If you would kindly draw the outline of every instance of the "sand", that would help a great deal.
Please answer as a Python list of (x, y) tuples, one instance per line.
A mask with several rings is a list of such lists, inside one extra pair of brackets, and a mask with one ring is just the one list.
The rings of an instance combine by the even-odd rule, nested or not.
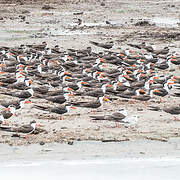
[[(0, 20), (0, 37), (1, 45), (14, 47), (23, 44), (27, 44), (40, 43), (45, 41), (52, 47), (57, 44), (64, 50), (69, 48), (82, 49), (90, 45), (89, 40), (104, 42), (112, 40), (115, 42), (115, 47), (111, 50), (118, 52), (119, 48), (126, 48), (128, 42), (141, 42), (145, 41), (156, 45), (157, 49), (161, 47), (168, 46), (173, 50), (179, 52), (178, 18), (179, 1), (131, 1), (110, 1), (105, 1), (105, 7), (98, 1), (90, 1), (86, 2), (82, 1), (75, 3), (69, 3), (49, 4), (56, 9), (45, 10), (41, 9), (44, 4), (37, 3), (33, 4), (26, 4), (20, 5), (19, 3), (9, 4), (1, 4), (0, 9), (2, 20)], [(53, 106), (53, 104), (43, 100), (32, 98), (32, 104), (25, 106), (18, 117), (13, 117), (8, 121), (11, 126), (17, 125), (17, 126), (28, 123), (33, 119), (40, 123), (45, 132), (35, 135), (31, 135), (28, 142), (23, 138), (11, 137), (11, 133), (0, 132), (0, 142), (12, 145), (23, 145), (31, 143), (39, 143), (42, 141), (46, 143), (59, 142), (66, 142), (77, 140), (96, 140), (100, 141), (105, 140), (117, 141), (150, 140), (168, 142), (170, 137), (180, 137), (180, 121), (174, 121), (173, 116), (164, 112), (153, 112), (144, 107), (143, 103), (136, 101), (132, 104), (120, 98), (111, 102), (106, 103), (99, 109), (97, 114), (109, 114), (119, 109), (124, 108), (128, 109), (128, 117), (135, 114), (139, 116), (139, 120), (137, 124), (130, 129), (122, 125), (121, 128), (117, 128), (113, 122), (107, 121), (92, 121), (89, 115), (92, 115), (89, 109), (81, 108), (72, 111), (64, 116), (64, 120), (59, 120), (59, 116), (55, 114), (51, 114), (33, 108), (34, 104), (42, 104), (45, 106)], [(153, 102), (160, 100), (156, 98), (149, 101), (148, 105), (168, 106), (179, 102), (179, 98), (167, 96), (160, 105)], [(156, 23), (155, 25), (143, 26), (135, 26), (135, 23), (143, 20), (148, 20), (151, 24)], [(83, 20), (83, 24), (79, 26), (75, 23), (79, 17)], [(94, 52), (104, 51), (103, 49), (92, 46)], [(72, 97), (69, 101), (75, 101), (79, 99), (78, 97)], [(1, 95), (0, 99), (6, 99), (10, 97)], [(171, 73), (179, 74), (177, 66), (176, 71)], [(111, 25), (107, 25), (106, 21), (109, 21)], [(25, 21), (21, 18), (25, 15)]]

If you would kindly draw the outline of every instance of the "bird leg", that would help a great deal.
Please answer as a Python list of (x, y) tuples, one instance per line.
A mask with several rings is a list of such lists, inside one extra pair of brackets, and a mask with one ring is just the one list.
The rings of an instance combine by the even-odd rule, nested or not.
[(120, 124), (116, 122), (115, 124), (117, 128), (120, 128), (122, 126), (118, 125)]
[(131, 104), (135, 104), (135, 101), (134, 100), (130, 100), (129, 103)]
[(174, 118), (175, 121), (180, 121), (175, 115)]
[(64, 120), (63, 116), (61, 114), (60, 119), (60, 120)]
[(18, 117), (18, 114), (16, 113), (14, 113), (14, 116)]
[(25, 135), (25, 139), (28, 141), (29, 140), (29, 136), (27, 135)]
[(161, 97), (160, 99), (160, 103), (164, 102), (163, 101)]
[(5, 119), (4, 124), (5, 125), (9, 125), (7, 121)]
[(95, 115), (96, 114), (96, 110), (92, 110), (93, 114)]
[(147, 107), (147, 102), (144, 101), (144, 106)]

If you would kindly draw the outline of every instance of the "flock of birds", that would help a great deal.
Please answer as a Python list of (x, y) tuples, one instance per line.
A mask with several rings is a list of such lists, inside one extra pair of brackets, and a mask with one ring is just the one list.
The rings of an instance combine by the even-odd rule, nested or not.
[[(45, 107), (37, 103), (33, 107), (51, 113), (56, 113), (60, 115), (60, 119), (63, 119), (62, 115), (78, 107), (91, 109), (94, 113), (90, 117), (95, 120), (105, 120), (114, 121), (119, 128), (121, 124), (131, 125), (137, 122), (137, 116), (128, 117), (125, 108), (108, 115), (95, 115), (96, 111), (103, 103), (103, 101), (113, 101), (111, 97), (124, 98), (134, 101), (134, 100), (141, 101), (147, 106), (147, 102), (156, 96), (160, 96), (160, 102), (162, 102), (161, 98), (167, 96), (171, 89), (178, 89), (173, 95), (179, 97), (180, 95), (179, 89), (180, 77), (173, 75), (168, 75), (172, 64), (176, 65), (180, 65), (180, 55), (176, 52), (171, 51), (167, 46), (162, 49), (155, 50), (153, 46), (148, 45), (144, 42), (140, 44), (128, 44), (129, 48), (125, 49), (119, 49), (117, 53), (110, 49), (114, 46), (113, 42), (101, 43), (90, 41), (93, 46), (103, 47), (103, 51), (98, 53), (92, 52), (92, 48), (88, 47), (82, 50), (70, 49), (62, 51), (57, 44), (54, 48), (49, 48), (46, 42), (42, 42), (42, 44), (22, 45), (13, 48), (7, 47), (0, 47), (0, 94), (6, 95), (9, 101), (1, 100), (0, 103), (4, 108), (1, 112), (0, 117), (0, 129), (5, 131), (25, 133), (27, 135), (33, 133), (37, 125), (36, 121), (29, 122), (30, 124), (21, 126), (17, 128), (13, 128), (7, 125), (7, 120), (13, 115), (17, 115), (24, 107), (26, 103), (31, 103), (31, 98), (39, 98), (53, 103), (52, 107)], [(173, 115), (180, 114), (180, 105), (161, 108), (157, 107), (148, 107), (152, 110), (158, 111), (162, 110)], [(70, 96), (88, 97), (92, 97), (93, 101), (73, 101), (69, 100)], [(10, 99), (10, 97), (16, 98), (16, 101)], [(178, 120), (176, 116), (174, 120)]]

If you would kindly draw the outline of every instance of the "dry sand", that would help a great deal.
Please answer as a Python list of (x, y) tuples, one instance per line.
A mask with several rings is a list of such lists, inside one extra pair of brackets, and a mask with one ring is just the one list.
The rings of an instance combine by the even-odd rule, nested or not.
[[(118, 48), (127, 48), (126, 44), (130, 42), (141, 42), (145, 41), (149, 43), (153, 43), (158, 47), (170, 46), (172, 50), (179, 51), (179, 15), (180, 1), (154, 1), (130, 0), (125, 2), (120, 0), (118, 1), (105, 0), (105, 6), (102, 5), (100, 1), (87, 1), (89, 2), (82, 1), (75, 3), (69, 3), (49, 4), (56, 9), (44, 10), (41, 3), (20, 5), (19, 3), (7, 4), (0, 5), (0, 41), (2, 46), (18, 46), (22, 44), (40, 43), (46, 41), (51, 47), (57, 44), (64, 50), (68, 48), (82, 49), (90, 45), (89, 40), (99, 41), (104, 42), (112, 40), (115, 42), (115, 47), (111, 50), (118, 52)], [(39, 143), (40, 141), (49, 142), (66, 142), (76, 140), (111, 140), (120, 141), (139, 140), (149, 139), (159, 141), (168, 142), (170, 137), (180, 137), (180, 122), (174, 121), (172, 116), (164, 112), (153, 112), (144, 107), (141, 102), (136, 102), (131, 104), (121, 99), (115, 100), (110, 103), (105, 103), (99, 110), (98, 114), (111, 113), (122, 108), (127, 108), (129, 115), (136, 114), (140, 116), (138, 123), (132, 128), (123, 127), (117, 128), (113, 122), (105, 121), (92, 121), (88, 116), (92, 113), (87, 109), (79, 108), (65, 115), (63, 121), (59, 120), (59, 116), (55, 114), (51, 114), (34, 109), (33, 106), (36, 103), (40, 103), (46, 106), (54, 105), (45, 101), (33, 98), (31, 105), (26, 105), (18, 117), (12, 117), (9, 122), (10, 125), (19, 125), (26, 123), (33, 119), (42, 125), (46, 132), (30, 136), (29, 143)], [(11, 133), (0, 132), (0, 142), (12, 145), (18, 145), (29, 144), (24, 138), (20, 138), (11, 137)], [(168, 95), (160, 106), (169, 105), (178, 103), (179, 99)], [(143, 19), (147, 20), (152, 24), (157, 21), (157, 25), (141, 26), (133, 25)], [(79, 17), (83, 20), (83, 24), (78, 27), (75, 23)], [(93, 51), (102, 51), (102, 49), (92, 46)], [(154, 106), (156, 98), (147, 103)], [(70, 101), (78, 99), (78, 97), (72, 97)], [(0, 99), (5, 99), (9, 96), (1, 96)], [(107, 25), (105, 21), (109, 21), (112, 25)], [(20, 17), (25, 16), (25, 21)], [(178, 75), (178, 70), (175, 71), (176, 75)], [(74, 15), (74, 13), (79, 13), (79, 15)], [(166, 19), (161, 17), (167, 17)]]

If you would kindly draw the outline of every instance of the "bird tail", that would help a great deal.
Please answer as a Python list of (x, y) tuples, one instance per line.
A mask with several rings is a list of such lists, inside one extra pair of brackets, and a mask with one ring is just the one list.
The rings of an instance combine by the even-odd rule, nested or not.
[(97, 46), (99, 43), (91, 41), (89, 41), (90, 43)]
[(159, 111), (162, 110), (160, 107), (156, 106), (148, 106), (149, 110), (155, 111)]
[(5, 131), (11, 132), (11, 127), (4, 126), (0, 126), (0, 130)]
[(94, 120), (105, 120), (104, 116), (89, 116)]
[(37, 109), (43, 110), (44, 111), (48, 111), (48, 107), (46, 107), (38, 105), (34, 105), (33, 107)]

